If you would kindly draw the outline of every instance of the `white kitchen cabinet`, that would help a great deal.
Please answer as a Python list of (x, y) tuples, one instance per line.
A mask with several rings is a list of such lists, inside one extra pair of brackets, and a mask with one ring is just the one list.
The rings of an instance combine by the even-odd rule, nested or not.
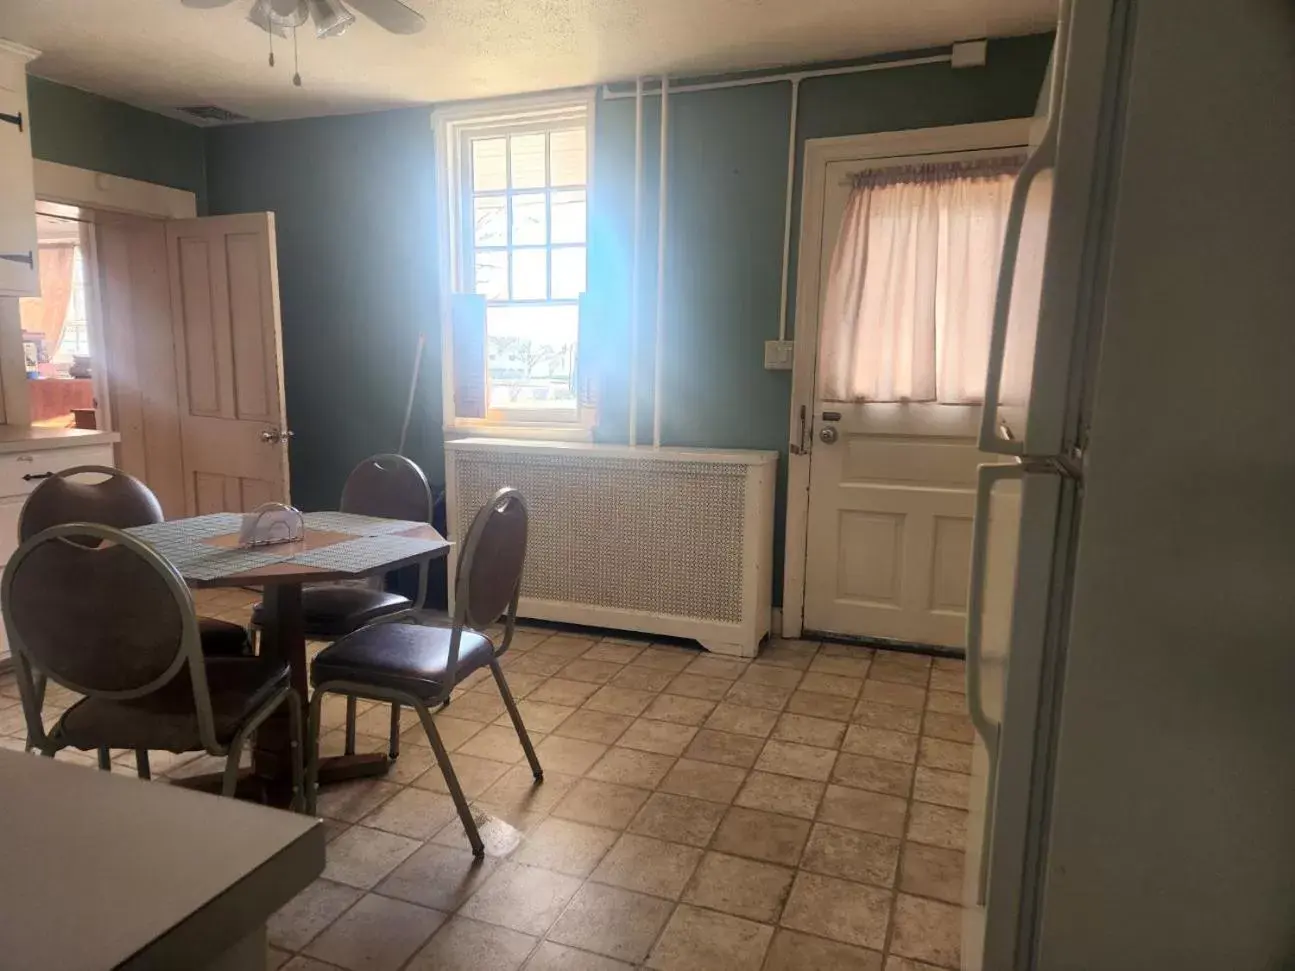
[(26, 65), (38, 52), (0, 38), (0, 296), (39, 296), (35, 199), (31, 147), (31, 130), (27, 99)]

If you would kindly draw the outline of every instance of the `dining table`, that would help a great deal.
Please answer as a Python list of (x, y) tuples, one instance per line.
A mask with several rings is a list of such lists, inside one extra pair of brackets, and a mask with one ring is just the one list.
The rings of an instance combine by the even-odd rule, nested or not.
[[(309, 696), (309, 663), (302, 592), (306, 584), (365, 580), (448, 555), (450, 543), (429, 524), (328, 511), (305, 513), (299, 540), (249, 547), (240, 544), (241, 514), (216, 513), (133, 528), (129, 532), (153, 547), (172, 564), (192, 589), (228, 587), (261, 588), (263, 604), (258, 647), (261, 656), (284, 661), (289, 668), (291, 687), (301, 696), (304, 712)], [(290, 712), (285, 704), (258, 728), (253, 749), (251, 770), (240, 775), (239, 795), (281, 807), (293, 802)], [(320, 759), (319, 784), (384, 774), (392, 764), (388, 753), (352, 753)], [(219, 774), (185, 779), (190, 787), (219, 789)]]

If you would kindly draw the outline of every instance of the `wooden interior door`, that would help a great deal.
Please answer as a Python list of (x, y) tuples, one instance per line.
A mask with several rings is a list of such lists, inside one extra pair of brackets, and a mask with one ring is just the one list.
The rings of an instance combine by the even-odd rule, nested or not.
[(94, 223), (96, 264), (108, 390), (114, 429), (122, 436), (117, 449), (117, 466), (146, 483), (156, 494), (168, 519), (186, 515), (184, 480), (167, 254), (166, 220), (96, 212)]
[(166, 233), (186, 515), (196, 515), (219, 511), (246, 511), (265, 501), (289, 501), (287, 445), (274, 221), (271, 212), (168, 221)]

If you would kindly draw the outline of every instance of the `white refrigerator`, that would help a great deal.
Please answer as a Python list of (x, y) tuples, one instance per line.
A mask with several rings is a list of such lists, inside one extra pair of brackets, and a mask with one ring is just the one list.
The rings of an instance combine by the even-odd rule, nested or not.
[(964, 969), (1084, 971), (1295, 968), (1295, 4), (1287, 0), (1062, 0), (1044, 135), (1019, 176), (1005, 243), (980, 445), (999, 459), (981, 468), (973, 543), (967, 658), (968, 704), (976, 730), (962, 958)]

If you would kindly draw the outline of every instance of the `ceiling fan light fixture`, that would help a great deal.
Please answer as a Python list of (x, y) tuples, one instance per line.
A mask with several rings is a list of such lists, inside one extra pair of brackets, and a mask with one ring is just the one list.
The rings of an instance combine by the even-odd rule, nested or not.
[(305, 25), (309, 18), (309, 13), (306, 0), (268, 0), (269, 19), (278, 26), (289, 29), (294, 29)]
[(316, 33), (319, 38), (324, 38), (340, 36), (355, 23), (356, 17), (338, 0), (309, 0), (309, 7), (316, 29)]
[(275, 21), (273, 11), (270, 5), (270, 0), (256, 0), (248, 15), (247, 20), (266, 32), (284, 38), (288, 37), (288, 28)]

